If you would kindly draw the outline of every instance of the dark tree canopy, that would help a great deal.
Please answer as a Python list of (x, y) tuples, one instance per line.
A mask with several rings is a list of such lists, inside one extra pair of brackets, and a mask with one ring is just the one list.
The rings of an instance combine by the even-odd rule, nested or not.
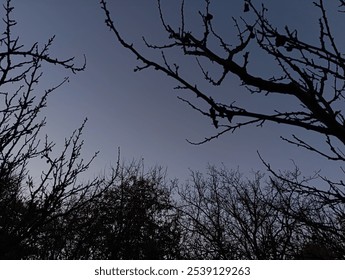
[(154, 168), (145, 173), (141, 171), (143, 167), (141, 163), (134, 163), (122, 166), (118, 170), (118, 175), (101, 195), (90, 201), (81, 209), (48, 225), (41, 242), (43, 258), (54, 259), (179, 259), (180, 231), (177, 222), (177, 216), (173, 208), (173, 203), (169, 190), (163, 181), (165, 176), (160, 168)]
[(118, 180), (104, 194), (99, 200), (94, 202), (91, 206), (93, 224), (91, 229), (97, 232), (96, 243), (93, 244), (100, 255), (95, 257), (105, 259), (176, 259), (180, 258), (180, 231), (177, 222), (178, 217), (174, 208), (170, 190), (164, 183), (165, 176), (160, 168), (155, 168), (145, 174), (142, 170), (143, 166), (139, 163), (134, 163), (127, 166), (122, 166)]
[(344, 229), (339, 222), (342, 214), (337, 212), (316, 200), (314, 196), (306, 197), (297, 193), (285, 192), (287, 182), (283, 180), (266, 181), (262, 173), (255, 173), (253, 179), (247, 179), (237, 170), (229, 170), (224, 167), (220, 168), (209, 166), (207, 175), (197, 172), (192, 172), (190, 182), (184, 186), (179, 186), (179, 196), (181, 216), (180, 222), (185, 230), (183, 237), (185, 238), (184, 247), (189, 254), (189, 258), (200, 259), (343, 259), (345, 255), (345, 234)]
[[(63, 59), (52, 57), (49, 52), (55, 38), (40, 46), (37, 42), (28, 48), (12, 33), (16, 22), (13, 18), (13, 8), (9, 0), (4, 5), (3, 31), (0, 40), (0, 259), (343, 259), (345, 255), (345, 226), (344, 221), (345, 183), (322, 178), (328, 189), (319, 189), (313, 186), (313, 179), (301, 175), (298, 169), (288, 172), (277, 172), (265, 161), (270, 176), (256, 173), (253, 179), (245, 179), (239, 172), (210, 166), (206, 175), (193, 171), (189, 182), (182, 184), (177, 181), (168, 182), (161, 167), (146, 170), (142, 161), (119, 165), (119, 158), (108, 174), (82, 181), (80, 176), (87, 171), (97, 154), (85, 161), (82, 157), (84, 123), (67, 138), (60, 152), (48, 136), (42, 137), (47, 120), (41, 116), (51, 93), (66, 82), (67, 78), (41, 93), (37, 89), (37, 84), (42, 80), (42, 65), (54, 65), (72, 73), (84, 70), (85, 66), (75, 67), (73, 58)], [(210, 118), (216, 129), (222, 129), (217, 135), (204, 141), (209, 141), (228, 131), (234, 131), (242, 126), (253, 124), (260, 126), (269, 121), (302, 128), (316, 132), (325, 137), (330, 153), (317, 149), (295, 136), (289, 141), (330, 159), (343, 162), (345, 158), (340, 150), (345, 141), (343, 130), (345, 121), (341, 109), (344, 86), (344, 66), (343, 55), (336, 45), (323, 0), (314, 4), (320, 12), (318, 45), (311, 45), (298, 36), (298, 32), (287, 27), (281, 31), (269, 22), (266, 7), (257, 8), (250, 0), (244, 0), (244, 12), (253, 16), (249, 19), (234, 20), (238, 34), (236, 47), (231, 47), (226, 38), (220, 37), (213, 23), (217, 15), (212, 14), (212, 2), (205, 0), (205, 11), (200, 13), (202, 35), (197, 35), (185, 24), (184, 1), (181, 2), (181, 26), (175, 30), (166, 20), (159, 0), (158, 14), (171, 42), (162, 46), (146, 44), (149, 48), (163, 51), (162, 61), (158, 62), (147, 59), (131, 44), (126, 43), (111, 19), (105, 0), (100, 1), (106, 16), (106, 22), (123, 46), (133, 52), (143, 64), (135, 69), (155, 68), (181, 83), (179, 87), (193, 95), (183, 101)], [(183, 56), (196, 57), (203, 77), (214, 86), (222, 86), (228, 75), (232, 74), (240, 78), (251, 94), (269, 98), (274, 95), (285, 95), (298, 100), (302, 106), (292, 111), (281, 111), (277, 107), (270, 113), (264, 113), (235, 105), (222, 103), (185, 79), (176, 64), (169, 63), (164, 51), (177, 48)], [(254, 46), (263, 51), (276, 62), (281, 72), (270, 79), (251, 72), (250, 67), (254, 54), (250, 49)], [(213, 78), (203, 64), (202, 59), (211, 62), (222, 70), (220, 79)], [(33, 161), (43, 161), (46, 165), (39, 178), (33, 178), (30, 169)], [(203, 100), (206, 105), (195, 105), (193, 96)], [(219, 43), (217, 48), (213, 49), (215, 42)], [(340, 0), (340, 9), (345, 5)]]
[[(279, 172), (267, 162), (263, 161), (271, 175), (269, 180), (282, 182), (273, 186), (279, 199), (279, 205), (265, 200), (284, 216), (313, 228), (315, 232), (322, 231), (325, 238), (329, 234), (336, 239), (339, 248), (343, 248), (344, 240), (344, 222), (345, 182), (340, 179), (345, 173), (342, 166), (345, 161), (345, 115), (343, 111), (345, 86), (345, 59), (340, 38), (336, 38), (333, 23), (336, 19), (339, 26), (344, 22), (345, 1), (337, 1), (338, 6), (322, 0), (308, 2), (319, 14), (319, 19), (313, 23), (317, 30), (312, 41), (304, 37), (303, 26), (296, 29), (288, 25), (279, 28), (279, 23), (272, 21), (269, 8), (251, 0), (243, 0), (243, 8), (233, 20), (233, 26), (228, 26), (237, 32), (237, 36), (225, 36), (220, 34), (216, 19), (218, 15), (213, 12), (213, 5), (218, 4), (209, 0), (204, 0), (204, 10), (199, 11), (199, 26), (188, 24), (186, 7), (187, 1), (180, 0), (179, 23), (169, 21), (168, 12), (164, 8), (164, 1), (157, 0), (157, 15), (167, 36), (166, 42), (152, 44), (147, 38), (143, 38), (143, 46), (156, 52), (156, 56), (151, 56), (140, 46), (128, 42), (120, 27), (112, 16), (105, 0), (100, 0), (101, 6), (105, 13), (105, 22), (119, 43), (133, 54), (139, 62), (134, 71), (152, 69), (167, 75), (178, 83), (177, 90), (184, 90), (184, 96), (178, 98), (203, 115), (209, 117), (217, 131), (215, 135), (193, 144), (201, 144), (215, 139), (227, 132), (234, 132), (244, 126), (262, 127), (267, 123), (276, 123), (303, 132), (305, 137), (309, 133), (318, 139), (318, 145), (297, 134), (282, 139), (291, 144), (314, 153), (327, 160), (339, 163), (339, 177), (332, 179), (326, 178), (317, 173), (316, 177), (322, 181), (322, 188), (313, 185), (313, 178), (302, 177), (297, 167), (293, 172)], [(247, 102), (239, 102), (229, 89), (227, 99), (218, 97), (212, 89), (224, 86), (230, 77), (237, 77), (249, 93)], [(204, 87), (191, 80), (182, 63), (177, 63), (184, 57), (200, 74), (200, 84), (204, 78), (212, 87)], [(271, 72), (266, 69), (266, 64), (251, 67), (259, 55), (264, 55), (268, 65), (273, 66)], [(251, 100), (259, 99), (273, 106), (269, 107), (252, 106)], [(317, 238), (309, 244), (314, 248), (315, 241), (325, 244), (317, 233)], [(195, 194), (190, 193), (185, 197), (192, 204)], [(305, 209), (298, 207), (300, 201), (308, 202)], [(286, 100), (291, 100), (295, 106), (286, 106)], [(197, 209), (204, 209), (206, 206), (196, 205)], [(222, 73), (218, 76), (211, 74)]]
[[(83, 143), (81, 139), (84, 123), (67, 138), (61, 151), (57, 151), (54, 142), (50, 140), (48, 136), (42, 137), (47, 122), (41, 115), (47, 104), (47, 100), (51, 93), (63, 85), (68, 79), (58, 82), (54, 81), (55, 85), (41, 93), (36, 87), (42, 78), (42, 65), (53, 65), (74, 73), (84, 70), (85, 65), (75, 67), (73, 58), (63, 59), (52, 57), (49, 52), (54, 40), (54, 36), (44, 44), (35, 43), (29, 47), (22, 45), (19, 38), (14, 33), (14, 27), (17, 23), (13, 18), (13, 7), (10, 0), (3, 5), (5, 14), (2, 23), (3, 32), (0, 38), (0, 184), (0, 259), (47, 258), (40, 250), (43, 240), (47, 234), (47, 228), (51, 228), (57, 221), (81, 209), (91, 200), (99, 196), (106, 187), (104, 180), (99, 177), (84, 183), (80, 182), (79, 175), (85, 172), (89, 167), (94, 157), (87, 161), (81, 160), (81, 154)], [(46, 162), (46, 169), (41, 172), (40, 178), (34, 180), (30, 171), (34, 162), (40, 161)]]

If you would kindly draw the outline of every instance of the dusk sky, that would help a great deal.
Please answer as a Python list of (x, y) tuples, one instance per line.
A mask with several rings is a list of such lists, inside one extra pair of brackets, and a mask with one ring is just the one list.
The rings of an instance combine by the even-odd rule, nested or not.
[[(144, 158), (145, 167), (160, 165), (167, 168), (169, 177), (187, 178), (190, 169), (203, 171), (208, 163), (218, 165), (224, 164), (230, 168), (238, 168), (248, 176), (250, 170), (266, 170), (258, 157), (257, 150), (274, 167), (281, 170), (293, 168), (292, 159), (307, 175), (320, 168), (326, 174), (336, 174), (340, 171), (319, 157), (281, 141), (279, 136), (289, 137), (292, 132), (305, 133), (301, 130), (292, 130), (285, 126), (267, 124), (264, 128), (245, 127), (232, 134), (227, 134), (209, 143), (197, 146), (189, 144), (186, 139), (197, 142), (216, 133), (211, 120), (203, 116), (178, 100), (177, 96), (187, 96), (189, 94), (172, 89), (178, 84), (161, 73), (151, 70), (133, 73), (137, 62), (134, 56), (127, 50), (120, 46), (104, 23), (105, 17), (98, 0), (44, 0), (24, 1), (14, 0), (13, 4), (15, 8), (14, 16), (18, 23), (15, 30), (23, 44), (31, 44), (37, 41), (42, 45), (52, 36), (57, 35), (50, 54), (61, 58), (74, 56), (77, 63), (82, 64), (84, 54), (87, 60), (86, 71), (73, 75), (64, 70), (50, 67), (45, 68), (40, 87), (48, 88), (57, 84), (66, 76), (70, 76), (70, 81), (57, 90), (48, 100), (48, 106), (43, 114), (47, 116), (47, 124), (45, 131), (51, 139), (60, 144), (81, 124), (84, 118), (88, 118), (84, 134), (85, 143), (83, 157), (88, 158), (96, 151), (101, 151), (91, 168), (94, 175), (116, 163), (117, 147), (121, 148), (121, 159), (128, 161)], [(167, 37), (160, 23), (156, 0), (109, 0), (109, 7), (114, 21), (123, 36), (128, 42), (132, 42), (140, 49), (144, 49), (141, 37), (144, 36), (149, 42), (156, 43), (167, 42)], [(318, 12), (310, 1), (264, 1), (269, 9), (268, 16), (279, 27), (290, 25), (299, 29), (300, 34), (310, 41), (317, 40), (317, 22)], [(294, 101), (286, 103), (282, 100), (277, 103), (261, 103), (252, 97), (237, 78), (230, 78), (222, 89), (215, 89), (207, 86), (196, 64), (186, 64), (188, 76), (203, 84), (210, 94), (231, 99), (230, 93), (239, 97), (239, 102), (251, 102), (251, 106), (295, 106)], [(232, 1), (212, 1), (211, 10), (220, 31), (234, 40), (236, 35), (231, 17), (243, 17), (243, 0)], [(198, 11), (204, 8), (204, 0), (186, 1), (189, 24), (196, 28), (202, 24), (198, 20)], [(178, 19), (179, 1), (162, 1), (167, 18), (173, 22)], [(255, 57), (252, 61), (254, 71), (270, 74), (270, 62)], [(321, 136), (314, 134), (306, 134), (307, 139)], [(144, 50), (151, 58), (155, 58), (154, 53)], [(183, 61), (183, 56), (170, 58)]]

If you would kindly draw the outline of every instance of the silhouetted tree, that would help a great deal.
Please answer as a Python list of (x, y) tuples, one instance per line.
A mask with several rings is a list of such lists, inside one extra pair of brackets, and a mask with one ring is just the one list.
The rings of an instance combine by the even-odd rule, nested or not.
[(0, 255), (2, 259), (7, 258), (19, 258), (26, 255), (31, 252), (31, 246), (27, 244), (22, 244), (20, 237), (17, 231), (21, 226), (22, 221), (22, 217), (26, 214), (26, 208), (20, 196), (20, 182), (17, 181), (16, 178), (6, 178), (6, 180), (1, 180), (0, 185)]
[[(253, 124), (260, 126), (267, 122), (273, 122), (302, 128), (319, 133), (326, 138), (326, 142), (331, 148), (333, 143), (332, 139), (336, 138), (345, 145), (345, 119), (341, 111), (342, 97), (344, 86), (344, 59), (336, 44), (323, 1), (317, 1), (313, 3), (320, 11), (319, 27), (318, 43), (311, 45), (298, 36), (297, 30), (292, 30), (287, 26), (282, 30), (273, 26), (267, 16), (267, 9), (263, 6), (259, 9), (250, 1), (245, 0), (246, 10), (252, 13), (251, 17), (241, 17), (242, 24), (234, 19), (235, 26), (238, 30), (238, 39), (222, 38), (217, 32), (217, 26), (213, 24), (215, 16), (210, 16), (211, 5), (209, 0), (205, 0), (205, 11), (200, 13), (200, 23), (204, 32), (190, 30), (184, 17), (184, 1), (181, 1), (181, 25), (174, 28), (166, 22), (160, 0), (157, 1), (161, 20), (169, 38), (170, 42), (162, 45), (151, 45), (144, 40), (147, 47), (160, 50), (163, 54), (161, 62), (157, 60), (153, 61), (146, 57), (132, 44), (127, 43), (112, 20), (105, 1), (101, 0), (101, 5), (106, 15), (106, 23), (121, 44), (133, 53), (143, 64), (135, 69), (139, 71), (150, 68), (163, 72), (180, 83), (179, 89), (186, 89), (188, 93), (206, 102), (205, 110), (191, 101), (180, 98), (205, 115), (217, 122), (222, 131), (215, 136), (207, 139), (202, 142), (208, 141), (228, 131), (233, 131), (242, 126)], [(225, 104), (216, 100), (216, 96), (212, 96), (205, 90), (191, 83), (181, 75), (180, 67), (175, 64), (169, 64), (168, 59), (163, 53), (170, 49), (178, 49), (183, 56), (197, 58), (196, 66), (201, 68), (201, 75), (214, 86), (221, 86), (228, 76), (232, 74), (240, 78), (253, 96), (261, 94), (262, 98), (268, 102), (275, 96), (282, 96), (297, 100), (301, 105), (289, 111), (278, 107), (286, 105), (275, 102), (271, 113), (250, 110), (249, 103), (240, 108), (235, 103)], [(266, 78), (262, 71), (259, 67), (256, 74), (250, 67), (250, 59), (259, 53), (253, 50), (254, 46), (267, 54), (266, 58), (275, 62), (278, 67), (272, 67), (272, 77)], [(202, 61), (208, 61), (217, 66), (223, 72), (219, 79), (212, 77), (208, 70), (202, 67)], [(331, 155), (323, 155), (332, 159), (344, 159), (342, 155), (332, 148)], [(295, 136), (295, 143), (313, 150), (317, 150)]]
[(65, 235), (66, 239), (61, 251), (62, 258), (81, 259), (178, 259), (180, 255), (180, 232), (177, 221), (178, 217), (170, 191), (165, 182), (165, 175), (160, 168), (153, 168), (144, 174), (144, 167), (142, 162), (134, 162), (129, 165), (122, 165), (117, 178), (107, 190), (97, 199), (88, 204), (82, 211), (76, 212), (63, 222), (67, 224), (66, 229), (69, 233)]
[[(260, 127), (268, 123), (275, 123), (301, 129), (319, 135), (318, 140), (324, 139), (323, 145), (317, 145), (294, 134), (289, 138), (281, 138), (287, 142), (305, 149), (334, 162), (345, 162), (344, 150), (345, 138), (344, 94), (345, 88), (345, 59), (341, 45), (337, 43), (335, 32), (329, 19), (337, 20), (343, 15), (344, 1), (339, 1), (339, 7), (329, 16), (325, 1), (321, 0), (311, 2), (320, 13), (319, 20), (315, 24), (318, 29), (314, 41), (309, 42), (296, 30), (287, 25), (283, 28), (277, 27), (269, 18), (268, 9), (263, 5), (259, 6), (248, 0), (243, 1), (244, 9), (240, 19), (233, 18), (237, 38), (226, 38), (216, 23), (217, 15), (212, 13), (211, 1), (205, 0), (205, 9), (200, 14), (200, 27), (189, 27), (185, 14), (185, 1), (181, 0), (180, 23), (168, 23), (161, 1), (157, 1), (159, 15), (162, 25), (168, 36), (168, 42), (160, 44), (151, 44), (144, 37), (144, 45), (150, 49), (160, 51), (156, 59), (151, 58), (139, 47), (127, 42), (112, 19), (105, 0), (100, 0), (101, 6), (105, 13), (106, 23), (120, 44), (131, 52), (142, 63), (134, 70), (154, 69), (167, 75), (179, 83), (177, 89), (186, 91), (185, 97), (178, 97), (203, 115), (209, 117), (218, 132), (214, 135), (194, 144), (201, 144), (212, 140), (228, 132), (234, 132), (240, 127), (252, 125)], [(315, 187), (308, 182), (300, 182), (288, 176), (279, 175), (268, 163), (264, 162), (271, 173), (286, 183), (280, 194), (303, 197), (313, 196), (311, 201), (319, 203), (320, 213), (324, 213), (323, 222), (314, 223), (314, 216), (297, 217), (292, 208), (294, 204), (287, 204), (291, 210), (280, 208), (286, 214), (290, 214), (292, 219), (297, 219), (317, 229), (328, 229), (332, 236), (337, 233), (342, 240), (344, 232), (332, 221), (330, 225), (327, 217), (333, 213), (340, 219), (344, 218), (345, 182), (337, 178), (333, 180), (319, 176), (323, 181), (322, 189)], [(239, 78), (248, 91), (248, 104), (234, 96), (225, 99), (214, 93), (216, 87), (224, 86), (231, 75)], [(189, 62), (188, 58), (193, 58), (192, 62), (200, 71), (201, 77), (210, 83), (211, 87), (203, 87), (202, 83), (196, 85), (183, 70), (181, 63), (170, 62), (173, 58), (168, 55), (172, 53), (179, 54)], [(259, 56), (265, 59), (267, 63), (253, 67), (253, 62)], [(252, 107), (259, 100), (274, 105)], [(285, 106), (290, 99), (295, 106)], [(220, 73), (219, 77), (211, 73)]]
[(261, 187), (262, 175), (256, 174), (253, 180), (244, 180), (238, 171), (229, 171), (224, 168), (220, 169), (210, 166), (206, 176), (198, 172), (192, 172), (192, 178), (190, 182), (180, 189), (181, 211), (184, 215), (181, 220), (186, 233), (186, 241), (188, 250), (193, 258), (202, 259), (280, 259), (287, 258), (292, 255), (298, 242), (296, 240), (299, 233), (298, 223), (294, 220), (284, 216), (269, 204), (276, 198), (273, 189)]
[(276, 173), (272, 171), (274, 175), (270, 179), (270, 186), (274, 189), (277, 199), (269, 204), (284, 215), (296, 220), (301, 224), (307, 233), (304, 237), (303, 246), (298, 248), (294, 258), (305, 259), (345, 259), (345, 253), (344, 202), (334, 199), (334, 195), (329, 191), (313, 187), (313, 181), (318, 177), (308, 177), (302, 176), (300, 171), (297, 167), (292, 171)]
[[(49, 140), (48, 136), (42, 137), (45, 119), (40, 117), (41, 111), (46, 107), (48, 95), (67, 82), (67, 78), (57, 85), (40, 93), (36, 87), (42, 77), (41, 67), (45, 64), (57, 65), (74, 73), (84, 70), (85, 65), (77, 68), (73, 62), (73, 58), (63, 60), (50, 56), (49, 50), (53, 43), (54, 37), (41, 47), (36, 43), (27, 49), (20, 42), (19, 37), (14, 35), (13, 27), (18, 23), (12, 18), (13, 8), (10, 0), (4, 3), (3, 31), (0, 40), (0, 130), (0, 258), (4, 259), (37, 258), (54, 258), (41, 250), (44, 242), (50, 233), (59, 236), (62, 232), (49, 232), (59, 220), (79, 211), (90, 201), (101, 195), (107, 186), (104, 179), (98, 178), (81, 183), (79, 175), (87, 170), (94, 157), (85, 162), (80, 158), (83, 144), (81, 137), (84, 124), (66, 139), (61, 152), (57, 151), (54, 143)], [(40, 160), (46, 163), (46, 169), (42, 171), (40, 178), (35, 180), (31, 177), (30, 168)]]
[[(345, 244), (344, 233), (341, 237), (332, 224), (332, 232), (324, 225), (337, 222), (338, 217), (312, 196), (308, 197), (300, 196), (296, 193), (281, 193), (286, 181), (277, 180), (265, 182), (262, 174), (256, 173), (253, 180), (246, 179), (237, 171), (230, 171), (223, 167), (218, 169), (210, 165), (206, 176), (198, 172), (192, 172), (192, 180), (183, 187), (179, 186), (179, 209), (181, 214), (180, 222), (183, 229), (183, 247), (188, 254), (185, 258), (200, 259), (341, 259), (345, 257)], [(293, 214), (288, 211), (294, 210)]]

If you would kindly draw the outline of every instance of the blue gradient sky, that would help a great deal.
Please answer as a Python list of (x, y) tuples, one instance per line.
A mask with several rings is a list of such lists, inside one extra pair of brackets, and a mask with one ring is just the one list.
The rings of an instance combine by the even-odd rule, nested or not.
[[(208, 143), (198, 146), (191, 145), (185, 140), (200, 141), (216, 132), (211, 121), (178, 100), (176, 96), (186, 94), (172, 89), (178, 84), (162, 74), (151, 70), (138, 73), (132, 72), (137, 62), (131, 53), (121, 47), (104, 24), (104, 15), (97, 0), (48, 0), (20, 1), (13, 1), (15, 18), (18, 22), (16, 32), (21, 38), (23, 43), (46, 42), (51, 36), (56, 35), (56, 39), (51, 52), (52, 56), (66, 57), (75, 56), (77, 62), (82, 63), (84, 53), (87, 58), (87, 67), (85, 71), (76, 75), (70, 75), (70, 81), (54, 93), (48, 101), (46, 131), (51, 139), (59, 143), (81, 124), (84, 118), (88, 118), (84, 136), (85, 142), (84, 157), (89, 158), (95, 150), (101, 151), (90, 171), (96, 174), (116, 162), (117, 146), (121, 148), (121, 158), (127, 161), (143, 158), (147, 167), (158, 165), (168, 168), (169, 177), (187, 178), (190, 169), (204, 170), (207, 163), (219, 165), (223, 163), (230, 168), (238, 168), (245, 173), (251, 170), (265, 170), (256, 152), (258, 151), (268, 161), (279, 169), (288, 169), (293, 167), (291, 159), (307, 173), (321, 168), (325, 174), (333, 175), (339, 172), (334, 166), (313, 155), (283, 142), (279, 138), (280, 134), (287, 137), (293, 132), (301, 131), (277, 125), (268, 125), (263, 128), (247, 127)], [(109, 7), (115, 22), (126, 39), (141, 48), (141, 36), (145, 35), (150, 42), (159, 42), (166, 39), (160, 23), (155, 0), (109, 0)], [(316, 40), (317, 10), (312, 6), (311, 1), (295, 1), (265, 1), (270, 9), (268, 16), (279, 26), (290, 25), (300, 28), (299, 34), (306, 36), (308, 40)], [(256, 99), (252, 101), (251, 97), (236, 78), (230, 78), (222, 89), (215, 91), (202, 82), (206, 90), (222, 98), (238, 97), (240, 102), (251, 102), (251, 106), (261, 106), (269, 108), (279, 105), (296, 106), (294, 102), (275, 100), (270, 103), (263, 103)], [(211, 8), (220, 31), (231, 36), (235, 35), (231, 16), (242, 16), (243, 4), (241, 0), (235, 1), (215, 1)], [(61, 69), (46, 67), (41, 87), (52, 87), (68, 74)], [(203, 7), (204, 1), (187, 1), (188, 22), (193, 26), (198, 27), (197, 11)], [(163, 1), (163, 6), (168, 18), (174, 22), (179, 9), (176, 1)], [(270, 63), (262, 58), (257, 58), (253, 63), (253, 69), (260, 69), (265, 74), (271, 74)], [(196, 66), (192, 66), (187, 63), (186, 70), (190, 78), (201, 81), (201, 74)], [(309, 139), (320, 136), (308, 134)]]

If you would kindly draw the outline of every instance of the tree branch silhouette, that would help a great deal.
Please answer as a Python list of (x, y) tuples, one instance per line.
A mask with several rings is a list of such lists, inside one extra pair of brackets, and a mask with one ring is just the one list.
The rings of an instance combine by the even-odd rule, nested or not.
[[(166, 22), (160, 0), (157, 1), (160, 18), (163, 26), (169, 38), (169, 43), (161, 45), (151, 44), (144, 38), (145, 45), (149, 48), (159, 50), (162, 57), (162, 61), (150, 59), (132, 44), (127, 42), (112, 19), (106, 1), (100, 0), (101, 6), (105, 13), (107, 25), (121, 45), (133, 53), (144, 66), (137, 66), (135, 72), (150, 68), (164, 73), (174, 79), (180, 84), (177, 88), (187, 90), (189, 105), (195, 104), (192, 100), (193, 95), (206, 103), (203, 107), (193, 105), (203, 114), (210, 117), (215, 127), (224, 130), (213, 137), (207, 138), (199, 144), (212, 140), (225, 132), (233, 132), (242, 126), (253, 125), (261, 126), (267, 122), (277, 123), (297, 127), (316, 132), (326, 137), (333, 137), (345, 144), (344, 114), (337, 108), (341, 107), (343, 97), (345, 60), (338, 48), (335, 41), (323, 1), (318, 1), (315, 5), (320, 12), (319, 27), (319, 44), (311, 45), (298, 36), (297, 30), (291, 30), (286, 26), (284, 30), (280, 30), (271, 24), (266, 14), (268, 10), (263, 6), (259, 9), (250, 1), (245, 1), (248, 10), (256, 19), (251, 23), (241, 16), (242, 24), (234, 19), (238, 34), (238, 41), (234, 47), (230, 48), (227, 38), (222, 38), (217, 32), (217, 28), (213, 24), (215, 16), (210, 14), (210, 1), (205, 0), (205, 11), (200, 13), (200, 21), (203, 27), (203, 36), (194, 35), (193, 30), (188, 30), (184, 18), (184, 1), (181, 5), (181, 26), (174, 28)], [(205, 79), (215, 86), (221, 86), (229, 75), (237, 76), (252, 94), (259, 95), (268, 102), (271, 96), (288, 96), (293, 100), (300, 102), (300, 109), (289, 111), (279, 108), (280, 104), (275, 104), (276, 108), (270, 113), (250, 110), (247, 106), (237, 106), (235, 98), (231, 104), (219, 103), (212, 95), (190, 82), (181, 73), (180, 66), (168, 62), (165, 51), (171, 49), (178, 50), (183, 56), (196, 58)], [(256, 55), (249, 50), (252, 45), (265, 52), (280, 69), (280, 73), (276, 73), (270, 78), (266, 78), (250, 69), (250, 59)], [(208, 61), (217, 66), (222, 73), (220, 78), (212, 77), (201, 65), (201, 59)], [(222, 48), (222, 53), (211, 41), (217, 42)], [(215, 112), (210, 115), (209, 111)]]
[[(237, 38), (222, 36), (216, 21), (217, 15), (212, 13), (211, 1), (204, 0), (204, 10), (199, 12), (199, 28), (189, 27), (186, 18), (185, 2), (181, 0), (180, 19), (178, 25), (168, 22), (161, 0), (157, 0), (158, 12), (162, 25), (168, 38), (166, 43), (151, 43), (143, 37), (143, 46), (157, 52), (155, 57), (148, 56), (142, 48), (127, 41), (118, 24), (114, 22), (105, 0), (101, 0), (100, 4), (105, 14), (105, 23), (120, 44), (137, 58), (139, 65), (133, 70), (140, 71), (151, 69), (163, 73), (179, 83), (176, 89), (186, 91), (184, 96), (178, 98), (203, 115), (208, 117), (217, 131), (215, 134), (197, 142), (189, 142), (197, 145), (211, 141), (229, 132), (235, 132), (241, 127), (253, 125), (259, 127), (272, 123), (283, 125), (287, 127), (301, 129), (296, 131), (313, 133), (323, 140), (321, 148), (315, 142), (305, 140), (295, 132), (290, 138), (281, 137), (284, 141), (316, 154), (328, 160), (343, 163), (345, 159), (344, 153), (345, 137), (344, 97), (345, 85), (345, 58), (330, 20), (343, 16), (344, 1), (339, 1), (339, 7), (329, 15), (326, 1), (321, 0), (310, 2), (319, 13), (319, 19), (315, 23), (317, 30), (314, 43), (310, 43), (299, 31), (288, 26), (279, 29), (270, 19), (268, 9), (263, 5), (259, 6), (250, 0), (244, 0), (243, 14), (233, 20)], [(312, 181), (300, 181), (298, 173), (280, 174), (263, 160), (272, 177), (282, 181), (281, 187), (277, 189), (277, 194), (280, 198), (280, 211), (309, 226), (313, 226), (315, 231), (327, 228), (329, 233), (338, 237), (341, 245), (344, 241), (343, 217), (344, 213), (345, 183), (341, 180), (331, 180), (317, 174), (317, 178), (321, 179), (327, 190), (312, 186)], [(231, 77), (237, 77), (249, 93), (249, 101), (245, 103), (229, 93), (225, 102), (213, 92), (219, 87), (226, 87), (226, 81)], [(200, 80), (205, 79), (211, 86), (206, 88), (193, 82), (183, 70), (183, 64), (175, 63), (173, 57), (169, 57), (170, 53), (177, 54), (177, 59), (182, 57), (200, 72)], [(266, 64), (256, 65), (252, 62), (261, 55), (273, 66), (267, 78)], [(251, 101), (256, 98), (271, 104), (271, 108), (258, 106), (253, 108)], [(291, 203), (291, 197), (295, 197), (295, 204), (308, 198), (312, 196), (305, 209)], [(207, 215), (197, 211), (206, 210), (201, 206), (196, 206), (195, 215)], [(295, 105), (287, 110), (286, 100), (290, 100)], [(213, 75), (207, 67), (211, 66), (220, 75)], [(193, 194), (189, 194), (188, 201), (193, 206)], [(339, 222), (332, 219), (333, 215), (338, 216)], [(320, 212), (312, 211), (312, 207), (316, 207)]]
[[(46, 64), (55, 65), (69, 71), (74, 74), (85, 69), (85, 63), (81, 66), (75, 66), (74, 58), (62, 59), (52, 57), (49, 53), (54, 37), (41, 47), (36, 42), (27, 50), (20, 42), (19, 37), (14, 37), (13, 27), (18, 23), (13, 19), (13, 10), (12, 1), (8, 0), (4, 6), (5, 15), (3, 19), (4, 31), (0, 38), (0, 189), (0, 255), (0, 259), (40, 258), (39, 248), (48, 228), (62, 217), (65, 217), (83, 208), (89, 202), (100, 196), (117, 176), (116, 169), (107, 180), (101, 177), (85, 182), (80, 182), (80, 175), (88, 169), (96, 154), (90, 160), (85, 162), (81, 159), (83, 143), (81, 137), (85, 122), (66, 140), (63, 149), (60, 154), (56, 151), (55, 143), (47, 137), (42, 137), (46, 123), (46, 119), (40, 115), (47, 105), (47, 100), (51, 93), (59, 88), (67, 82), (69, 78), (64, 78), (60, 83), (40, 93), (37, 87), (43, 75), (42, 66)], [(41, 176), (38, 180), (33, 178), (30, 169), (36, 161), (46, 161), (47, 171), (42, 171)]]

